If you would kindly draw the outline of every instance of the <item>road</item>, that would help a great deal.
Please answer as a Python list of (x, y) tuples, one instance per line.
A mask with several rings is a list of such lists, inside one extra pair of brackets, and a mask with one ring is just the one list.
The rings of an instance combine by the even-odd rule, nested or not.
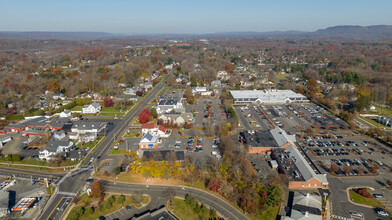
[(34, 171), (19, 169), (14, 168), (0, 167), (0, 175), (8, 176), (12, 176), (14, 175), (18, 177), (27, 178), (33, 177), (34, 178), (40, 178), (38, 177), (45, 178), (54, 178), (52, 179), (60, 178), (65, 175), (63, 174), (65, 173), (49, 173)]
[[(154, 203), (159, 200), (160, 202), (156, 205), (161, 205), (162, 202), (170, 198), (170, 193), (173, 196), (178, 196), (183, 197), (187, 194), (189, 194), (197, 200), (215, 209), (222, 215), (227, 219), (238, 220), (243, 219), (247, 219), (247, 217), (234, 207), (222, 199), (214, 195), (204, 191), (192, 188), (186, 187), (172, 186), (150, 185), (132, 184), (122, 183), (104, 182), (105, 189), (106, 191), (124, 193), (143, 193), (147, 194), (151, 196), (151, 201)], [(128, 216), (129, 219), (133, 216)], [(159, 208), (157, 207), (150, 207), (153, 208)]]
[[(91, 166), (98, 166), (103, 157), (108, 151), (112, 145), (113, 141), (114, 141), (127, 129), (129, 125), (132, 121), (164, 87), (166, 80), (167, 76), (149, 92), (144, 98), (144, 99), (137, 103), (133, 110), (118, 123), (118, 125), (109, 132), (104, 140), (97, 147), (94, 152), (88, 155), (85, 160), (81, 168), (85, 169)], [(66, 201), (65, 197), (73, 196), (75, 193), (79, 192), (89, 177), (90, 176), (88, 171), (74, 175), (70, 175), (63, 180), (58, 186), (59, 191), (47, 206), (47, 207), (43, 212), (40, 219), (60, 219), (63, 212), (63, 210), (58, 210), (57, 208), (61, 207)], [(66, 208), (64, 206), (64, 211)]]

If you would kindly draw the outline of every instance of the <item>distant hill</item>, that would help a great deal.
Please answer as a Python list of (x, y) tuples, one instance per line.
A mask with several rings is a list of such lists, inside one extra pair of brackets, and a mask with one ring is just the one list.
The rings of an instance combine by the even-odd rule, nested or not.
[(102, 32), (0, 32), (0, 39), (7, 39), (30, 40), (34, 39), (43, 40), (53, 39), (62, 40), (90, 40), (101, 39), (116, 38), (139, 37), (146, 38), (150, 37), (159, 38), (176, 38), (199, 37), (221, 37), (225, 36), (232, 37), (247, 37), (256, 38), (260, 37), (294, 39), (307, 39), (314, 38), (335, 39), (358, 40), (376, 41), (377, 40), (392, 40), (392, 25), (376, 25), (374, 26), (341, 26), (329, 27), (325, 29), (321, 29), (314, 32), (307, 32), (291, 30), (289, 31), (256, 32), (224, 32), (201, 34), (137, 34), (133, 35), (123, 34), (117, 34)]
[(280, 31), (262, 32), (221, 32), (209, 34), (204, 34), (206, 35), (219, 36), (273, 36), (288, 35), (297, 34), (310, 33), (308, 32), (291, 30), (289, 31)]
[(0, 39), (7, 39), (30, 40), (46, 40), (50, 39), (65, 40), (88, 40), (108, 38), (112, 38), (126, 36), (126, 35), (115, 34), (102, 32), (0, 32)]
[(319, 37), (334, 38), (350, 39), (359, 40), (392, 40), (392, 25), (377, 25), (373, 26), (341, 26), (329, 27), (325, 29), (321, 29), (316, 31), (309, 34), (310, 37), (314, 37), (319, 38)]

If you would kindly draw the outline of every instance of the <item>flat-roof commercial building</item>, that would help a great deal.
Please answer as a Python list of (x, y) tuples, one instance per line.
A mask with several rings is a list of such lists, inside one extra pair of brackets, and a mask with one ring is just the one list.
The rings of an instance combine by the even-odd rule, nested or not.
[(309, 99), (303, 95), (295, 92), (291, 90), (231, 90), (230, 93), (232, 96), (235, 104), (244, 104), (248, 103), (261, 104), (286, 104), (296, 102), (309, 102)]
[(290, 135), (286, 133), (283, 129), (277, 127), (269, 131), (254, 130), (241, 132), (240, 135), (240, 141), (247, 144), (249, 148), (247, 153), (260, 153), (264, 154), (268, 151), (271, 151), (272, 149), (283, 148), (294, 145), (296, 141), (295, 135)]
[(329, 184), (325, 174), (318, 174), (301, 153), (295, 146), (291, 145), (283, 149), (277, 149), (272, 152), (271, 157), (277, 161), (279, 165), (278, 171), (284, 174), (289, 177), (289, 189), (308, 189), (327, 188)]

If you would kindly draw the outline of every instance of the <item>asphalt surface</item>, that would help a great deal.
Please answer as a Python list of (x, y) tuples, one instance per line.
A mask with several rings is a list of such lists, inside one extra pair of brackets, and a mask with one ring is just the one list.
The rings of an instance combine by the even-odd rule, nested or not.
[[(94, 152), (88, 155), (85, 160), (80, 169), (86, 169), (93, 166), (97, 166), (109, 150), (112, 145), (113, 141), (117, 140), (120, 136), (128, 127), (128, 126), (132, 121), (164, 87), (166, 79), (164, 79), (147, 94), (144, 99), (139, 102), (132, 111), (119, 122), (116, 127), (109, 131), (106, 137), (97, 147)], [(66, 206), (62, 208), (58, 209), (64, 205), (66, 201), (66, 197), (74, 196), (84, 185), (86, 181), (90, 176), (88, 171), (86, 171), (76, 175), (70, 175), (63, 180), (58, 186), (59, 190), (62, 193), (57, 193), (47, 206), (40, 217), (40, 219), (60, 219), (62, 214), (65, 209), (66, 211)]]
[(387, 190), (383, 185), (386, 181), (390, 175), (385, 173), (384, 174), (376, 177), (342, 177), (340, 178), (327, 175), (331, 192), (330, 199), (332, 202), (332, 209), (333, 219), (351, 219), (353, 216), (350, 215), (350, 211), (358, 212), (363, 213), (364, 219), (390, 219), (390, 217), (383, 217), (376, 214), (373, 208), (364, 207), (352, 203), (348, 201), (347, 192), (347, 188), (366, 187), (370, 187), (375, 189), (375, 191), (371, 191), (371, 193), (379, 193), (384, 194), (384, 200), (379, 200), (389, 206), (391, 206), (392, 200), (390, 200), (392, 193)]
[(60, 178), (65, 175), (62, 173), (49, 173), (34, 171), (26, 170), (22, 169), (10, 168), (4, 167), (0, 167), (0, 175), (8, 176), (12, 176), (24, 178), (40, 178), (38, 177), (45, 178), (51, 178), (56, 179)]
[[(189, 194), (197, 200), (217, 210), (217, 212), (224, 216), (227, 219), (236, 220), (244, 219), (248, 219), (245, 215), (222, 199), (212, 194), (197, 189), (185, 187), (173, 186), (147, 185), (134, 184), (118, 183), (108, 182), (104, 182), (105, 189), (106, 191), (124, 193), (143, 193), (147, 194), (151, 196), (151, 202), (156, 205), (162, 205), (162, 201), (166, 201), (170, 198), (170, 194), (181, 197), (183, 197), (187, 194)], [(129, 216), (126, 218), (130, 218), (133, 216)], [(157, 202), (154, 201), (161, 201)]]

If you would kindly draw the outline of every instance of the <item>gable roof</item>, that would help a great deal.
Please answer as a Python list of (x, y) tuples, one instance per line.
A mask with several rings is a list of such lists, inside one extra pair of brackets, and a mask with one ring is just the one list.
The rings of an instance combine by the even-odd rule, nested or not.
[(95, 102), (91, 104), (94, 108), (100, 108), (101, 106), (101, 104), (96, 102)]
[(144, 135), (140, 142), (144, 143), (148, 142), (149, 143), (156, 143), (158, 140), (159, 136), (157, 135), (152, 134), (148, 133), (145, 135)]
[(292, 158), (296, 166), (305, 180), (306, 181), (308, 181), (314, 178), (318, 179), (323, 184), (328, 184), (328, 180), (324, 174), (316, 174), (312, 167), (309, 164), (296, 147), (292, 146), (289, 146), (286, 148), (289, 152), (290, 157)]
[(281, 147), (287, 144), (288, 143), (292, 145), (294, 145), (296, 141), (295, 136), (296, 135), (289, 135), (282, 129), (278, 127), (274, 128), (275, 129), (270, 130), (270, 132), (275, 140), (279, 147)]
[(148, 123), (146, 124), (142, 124), (141, 127), (143, 129), (151, 129), (155, 128), (156, 125), (152, 123)]
[(70, 140), (62, 141), (54, 140), (52, 140), (48, 142), (44, 149), (44, 150), (48, 150), (50, 152), (56, 152), (59, 147), (68, 147), (70, 145), (70, 141), (72, 143)]
[(158, 130), (163, 131), (161, 132), (166, 132), (166, 130), (167, 130), (164, 126), (160, 125), (158, 126)]

